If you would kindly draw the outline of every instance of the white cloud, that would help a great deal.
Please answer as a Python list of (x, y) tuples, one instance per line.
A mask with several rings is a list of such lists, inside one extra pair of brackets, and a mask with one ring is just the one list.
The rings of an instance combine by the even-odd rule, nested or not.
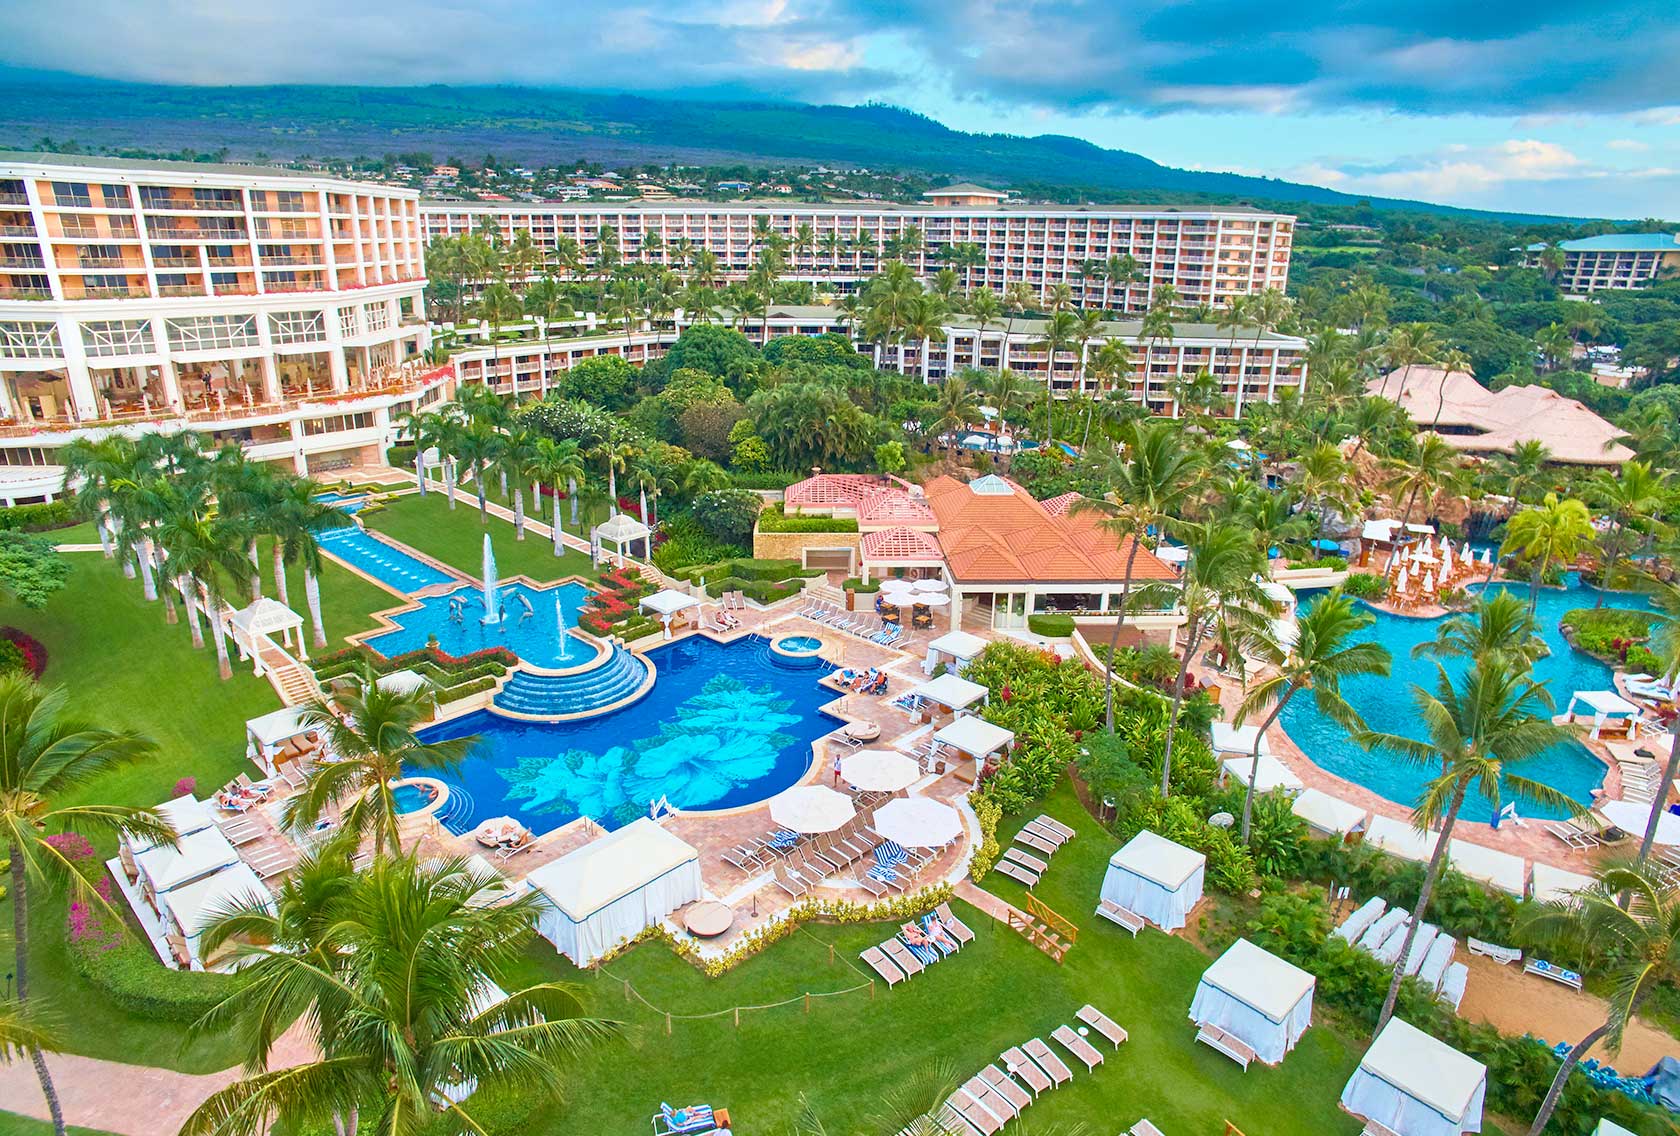
[(1652, 149), (1648, 143), (1634, 139), (1622, 138), (1608, 140), (1605, 144), (1608, 149), (1627, 152), (1643, 152)]

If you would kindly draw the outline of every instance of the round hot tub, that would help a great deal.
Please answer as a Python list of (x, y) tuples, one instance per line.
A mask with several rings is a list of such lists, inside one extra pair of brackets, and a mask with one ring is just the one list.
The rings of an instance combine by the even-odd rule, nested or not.
[(449, 792), (447, 785), (437, 779), (426, 777), (411, 777), (393, 783), (392, 790), (399, 817), (404, 821), (435, 814), (448, 798)]
[(822, 640), (814, 635), (785, 635), (769, 641), (772, 660), (781, 666), (793, 668), (816, 668), (825, 664), (821, 656)]

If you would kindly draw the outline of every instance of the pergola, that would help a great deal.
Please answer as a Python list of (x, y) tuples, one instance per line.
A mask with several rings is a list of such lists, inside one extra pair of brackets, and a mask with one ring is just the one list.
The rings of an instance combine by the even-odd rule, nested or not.
[(947, 707), (953, 713), (987, 701), (989, 694), (988, 687), (971, 681), (949, 671), (912, 689), (909, 693), (925, 702)]
[(672, 636), (672, 618), (682, 611), (701, 606), (701, 601), (687, 593), (672, 589), (664, 589), (642, 599), (639, 606), (654, 613), (661, 618), (663, 625), (663, 637), (669, 640)]
[(991, 756), (1005, 752), (1014, 742), (1015, 734), (976, 715), (968, 715), (956, 719), (933, 734), (934, 742), (946, 745), (974, 759), (975, 765), (974, 781), (978, 781), (980, 771)]
[(228, 627), (242, 659), (253, 659), (254, 673), (260, 677), (264, 672), (261, 656), (262, 639), (274, 646), (274, 634), (279, 633), (282, 646), (294, 648), (301, 658), (307, 658), (303, 632), (303, 617), (274, 598), (262, 597), (228, 617)]
[(878, 575), (897, 570), (930, 569), (944, 570), (944, 554), (934, 535), (917, 529), (896, 527), (867, 532), (860, 538), (860, 580), (867, 585), (872, 568)]
[(610, 541), (614, 544), (621, 563), (625, 556), (624, 546), (639, 540), (644, 541), (644, 555), (651, 555), (650, 540), (651, 530), (646, 524), (624, 513), (616, 513), (595, 529), (594, 533), (597, 549), (601, 543)]
[(943, 661), (951, 669), (960, 673), (966, 664), (981, 653), (987, 646), (986, 640), (971, 633), (959, 630), (952, 630), (931, 641), (927, 647), (927, 655), (923, 665), (924, 672), (931, 674)]

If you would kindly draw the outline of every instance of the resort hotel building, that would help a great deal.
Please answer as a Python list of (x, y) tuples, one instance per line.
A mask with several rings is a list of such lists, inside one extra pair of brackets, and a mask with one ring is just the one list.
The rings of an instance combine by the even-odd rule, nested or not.
[(54, 452), (77, 433), (100, 427), (143, 432), (202, 429), (216, 442), (240, 441), (256, 459), (289, 462), (301, 473), (349, 465), (388, 441), (390, 423), (418, 405), (444, 398), (450, 372), (422, 362), (430, 340), (424, 305), (424, 238), (417, 193), (287, 170), (63, 155), (0, 153), (0, 503), (13, 504), (50, 498), (62, 483)]
[[(1559, 242), (1558, 247), (1564, 255), (1564, 263), (1556, 278), (1556, 284), (1564, 293), (1583, 294), (1605, 289), (1639, 289), (1655, 281), (1680, 274), (1680, 233), (1636, 233), (1632, 234), (1608, 234)], [(1541, 267), (1543, 254), (1549, 245), (1541, 241), (1524, 248), (1524, 266)]]
[[(567, 239), (587, 253), (607, 234), (623, 260), (684, 266), (683, 249), (707, 249), (716, 255), (723, 280), (744, 279), (763, 245), (758, 232), (763, 221), (786, 241), (787, 276), (841, 289), (876, 274), (907, 233), (920, 235), (920, 247), (902, 255), (919, 276), (930, 276), (948, 263), (946, 254), (953, 246), (976, 245), (981, 255), (972, 267), (955, 266), (966, 289), (989, 287), (998, 292), (1022, 282), (1040, 296), (1065, 283), (1079, 306), (1131, 312), (1146, 310), (1159, 286), (1172, 285), (1180, 305), (1226, 306), (1233, 298), (1287, 285), (1295, 217), (1241, 206), (1048, 205), (1007, 202), (1004, 194), (972, 185), (958, 185), (928, 192), (926, 204), (660, 201), (611, 203), (478, 203), (427, 201), (420, 206), (428, 239), (471, 234), (488, 227), (506, 241), (526, 232), (538, 248), (552, 250)], [(1131, 255), (1137, 265), (1136, 279), (1126, 283), (1082, 274), (1081, 263)]]

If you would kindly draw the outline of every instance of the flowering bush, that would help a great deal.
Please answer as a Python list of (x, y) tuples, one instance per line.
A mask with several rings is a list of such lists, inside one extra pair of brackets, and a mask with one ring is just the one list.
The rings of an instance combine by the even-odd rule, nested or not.
[(47, 666), (48, 654), (44, 645), (24, 631), (14, 627), (0, 628), (0, 644), (4, 649), (0, 651), (0, 671), (18, 669), (25, 670), (38, 680), (43, 676)]
[[(122, 941), (121, 928), (107, 928), (105, 921), (106, 907), (92, 901), (73, 900), (67, 910), (67, 931), (71, 943), (97, 946), (103, 950), (113, 949)], [(106, 906), (114, 902), (113, 882), (109, 877), (101, 877), (94, 885), (94, 890)]]
[(179, 779), (173, 788), (172, 797), (178, 798), (196, 795), (196, 777), (187, 776)]
[[(84, 860), (93, 856), (95, 851), (90, 841), (79, 833), (68, 832), (50, 835), (44, 839), (46, 843), (65, 859), (74, 862)], [(100, 883), (109, 884), (109, 879), (101, 879)]]

